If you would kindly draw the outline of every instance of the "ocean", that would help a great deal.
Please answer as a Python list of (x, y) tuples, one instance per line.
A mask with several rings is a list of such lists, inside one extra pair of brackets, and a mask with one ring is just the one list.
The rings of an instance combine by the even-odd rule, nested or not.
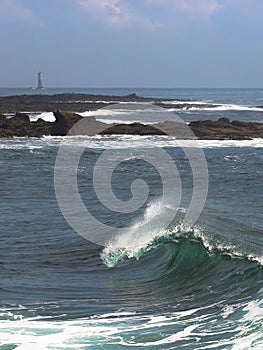
[[(263, 348), (263, 237), (262, 202), (263, 139), (214, 141), (210, 140), (179, 141), (173, 136), (86, 136), (0, 139), (1, 221), (0, 248), (0, 350), (152, 349), (218, 349), (246, 350)], [(203, 104), (204, 108), (152, 110), (150, 103), (141, 111), (137, 104), (134, 109), (114, 109), (107, 107), (100, 111), (82, 113), (105, 122), (120, 121), (128, 123), (135, 121), (154, 123), (168, 119), (188, 121), (225, 117), (242, 121), (263, 121), (263, 89), (45, 89), (40, 92), (30, 89), (2, 89), (0, 96), (19, 94), (45, 93), (49, 94), (70, 92), (117, 95), (136, 94), (140, 96), (170, 98), (175, 105), (181, 98)], [(32, 114), (32, 120), (42, 117), (52, 121), (52, 114), (40, 111), (38, 115)], [(208, 108), (207, 103), (220, 107)]]

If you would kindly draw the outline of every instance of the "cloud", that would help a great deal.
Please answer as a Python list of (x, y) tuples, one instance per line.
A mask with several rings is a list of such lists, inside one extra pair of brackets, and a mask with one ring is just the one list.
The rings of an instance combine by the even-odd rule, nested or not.
[(31, 9), (21, 5), (21, 1), (15, 0), (0, 0), (0, 22), (30, 22), (36, 24), (40, 24), (40, 22), (35, 15)]
[(218, 2), (224, 0), (140, 0), (139, 2), (136, 0), (78, 0), (79, 4), (96, 20), (102, 21), (113, 26), (121, 26), (129, 24), (141, 24), (153, 27), (159, 27), (167, 21), (165, 17), (169, 18), (171, 15), (175, 18), (182, 15), (186, 16), (197, 17), (212, 16), (221, 6)]
[(193, 0), (182, 0), (179, 2), (179, 6), (183, 9), (187, 11), (196, 12), (200, 13), (204, 15), (211, 15), (217, 10), (221, 7), (220, 6), (217, 0), (197, 0), (199, 1)]
[(171, 11), (179, 10), (190, 13), (193, 13), (205, 15), (211, 15), (217, 10), (221, 7), (218, 0), (144, 0), (147, 5), (148, 3), (148, 6), (157, 6), (168, 9)]
[(129, 23), (132, 19), (130, 14), (130, 10), (126, 2), (122, 0), (82, 0), (80, 3), (82, 7), (89, 11), (95, 17), (106, 21), (107, 23), (115, 26), (122, 25)]

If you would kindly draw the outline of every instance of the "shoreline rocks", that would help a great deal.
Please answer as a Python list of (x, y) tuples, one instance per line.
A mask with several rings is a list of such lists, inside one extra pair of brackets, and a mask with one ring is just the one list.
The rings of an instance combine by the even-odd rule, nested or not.
[[(95, 117), (83, 117), (76, 113), (87, 111), (94, 111), (107, 106), (124, 102), (131, 103), (146, 103), (145, 109), (149, 103), (152, 109), (165, 108), (202, 108), (204, 105), (191, 100), (177, 100), (176, 104), (170, 103), (174, 100), (169, 99), (147, 98), (141, 97), (134, 94), (123, 96), (90, 95), (82, 94), (68, 94), (46, 95), (38, 94), (36, 95), (25, 95), (0, 97), (0, 137), (41, 137), (45, 135), (57, 136), (76, 135), (87, 135), (89, 136), (101, 134), (106, 135), (122, 134), (133, 135), (170, 135), (182, 139), (209, 139), (222, 140), (227, 139), (242, 140), (263, 137), (263, 123), (251, 122), (230, 121), (228, 118), (221, 118), (218, 120), (208, 120), (192, 121), (187, 125), (182, 122), (167, 121), (152, 125), (140, 123), (134, 123), (128, 124), (122, 123), (118, 123), (107, 124), (96, 120)], [(45, 112), (53, 112), (55, 118), (55, 122), (47, 122), (41, 119), (31, 122), (28, 113)], [(11, 113), (15, 116), (10, 117)], [(212, 105), (214, 108), (218, 105)]]
[(0, 138), (19, 137), (27, 137), (25, 136), (34, 137), (41, 137), (44, 135), (51, 135), (52, 123), (47, 122), (39, 118), (36, 122), (30, 122), (29, 116), (21, 113), (17, 113), (14, 117), (10, 118), (6, 118), (6, 117), (0, 114)]
[[(84, 94), (66, 93), (64, 94), (60, 94), (48, 95), (42, 94), (28, 95), (0, 96), (0, 114), (9, 114), (18, 112), (39, 112), (43, 111), (48, 112), (52, 112), (56, 110), (62, 110), (74, 113), (81, 113), (87, 111), (87, 110), (92, 111), (114, 104), (121, 102), (134, 103), (148, 103), (159, 106), (163, 108), (176, 108), (180, 109), (189, 107), (192, 103), (194, 104), (194, 100), (177, 99), (181, 104), (169, 104), (175, 99), (157, 98), (148, 98), (139, 96), (135, 94), (132, 94), (124, 96), (118, 96), (100, 95)], [(195, 105), (198, 106), (202, 107), (202, 105)]]
[(235, 140), (244, 140), (263, 137), (263, 124), (254, 122), (249, 122), (231, 121), (227, 118), (221, 118), (215, 121), (211, 120), (192, 121), (187, 125), (184, 123), (168, 121), (152, 125), (137, 123), (126, 124), (122, 123), (116, 124), (108, 124), (98, 121), (93, 117), (83, 117), (75, 113), (71, 113), (58, 110), (54, 112), (55, 122), (47, 122), (41, 119), (31, 123), (29, 117), (26, 113), (17, 113), (14, 117), (10, 118), (0, 115), (0, 138), (21, 137), (39, 137), (51, 135), (52, 136), (68, 136), (84, 135), (91, 136), (100, 134), (103, 135), (114, 135), (118, 134), (135, 135), (168, 135), (177, 137), (179, 139), (191, 139), (195, 138), (199, 139), (218, 140), (232, 139)]
[(113, 104), (120, 102), (137, 102), (154, 103), (162, 100), (158, 99), (141, 97), (134, 94), (123, 96), (92, 95), (85, 94), (62, 94), (46, 95), (42, 94), (28, 95), (4, 96), (0, 97), (0, 113), (4, 114), (6, 113), (27, 112), (38, 112), (42, 111), (51, 112), (55, 110), (63, 110), (78, 113), (84, 112), (88, 110), (91, 111)]

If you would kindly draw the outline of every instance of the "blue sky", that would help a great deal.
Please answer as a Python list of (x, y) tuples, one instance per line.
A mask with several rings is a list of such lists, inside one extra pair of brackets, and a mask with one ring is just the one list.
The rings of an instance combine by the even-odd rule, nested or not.
[(24, 87), (35, 86), (38, 70), (43, 72), (45, 86), (50, 87), (263, 87), (263, 0), (0, 0), (0, 87)]

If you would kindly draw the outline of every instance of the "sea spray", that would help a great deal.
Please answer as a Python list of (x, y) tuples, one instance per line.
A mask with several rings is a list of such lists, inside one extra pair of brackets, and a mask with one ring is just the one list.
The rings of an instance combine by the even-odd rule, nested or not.
[[(101, 254), (102, 261), (109, 267), (114, 267), (120, 261), (126, 258), (134, 258), (138, 260), (146, 253), (155, 248), (172, 242), (177, 244), (183, 240), (202, 246), (210, 255), (217, 254), (224, 256), (228, 256), (234, 259), (245, 259), (257, 262), (259, 266), (263, 266), (263, 256), (250, 252), (234, 243), (229, 243), (217, 234), (206, 232), (205, 228), (196, 226), (192, 227), (188, 227), (179, 222), (170, 224), (169, 228), (164, 230), (162, 224), (167, 212), (174, 209), (168, 206), (161, 206), (161, 202), (155, 201), (150, 204), (147, 208), (142, 219), (138, 220), (130, 227), (129, 231), (118, 235), (108, 242)], [(180, 207), (179, 212), (184, 213), (185, 209)]]

